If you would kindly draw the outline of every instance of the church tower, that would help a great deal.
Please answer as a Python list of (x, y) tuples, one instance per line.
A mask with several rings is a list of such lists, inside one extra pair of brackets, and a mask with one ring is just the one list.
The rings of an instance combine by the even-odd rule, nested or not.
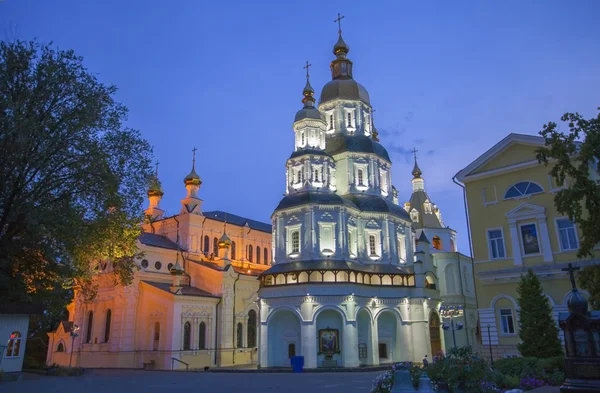
[(420, 237), (423, 232), (431, 244), (431, 251), (453, 252), (457, 251), (456, 246), (456, 232), (452, 229), (444, 225), (441, 215), (441, 210), (433, 203), (425, 190), (424, 183), (423, 174), (417, 162), (416, 154), (417, 150), (413, 148), (414, 160), (414, 166), (412, 172), (413, 177), (412, 184), (413, 191), (409, 202), (404, 203), (404, 208), (410, 215), (417, 237)]
[[(314, 91), (309, 81), (308, 64), (301, 109), (297, 112), (292, 125), (295, 141), (294, 150), (286, 163), (286, 181), (285, 194), (272, 214), (274, 260), (271, 268), (261, 274), (259, 297), (261, 316), (259, 363), (262, 367), (289, 366), (290, 356), (304, 355), (306, 367), (356, 367), (362, 364), (376, 365), (380, 362), (419, 361), (424, 355), (423, 349), (413, 350), (413, 346), (427, 347), (426, 322), (430, 311), (438, 305), (436, 291), (425, 288), (425, 273), (421, 263), (417, 270), (414, 254), (414, 235), (409, 214), (397, 203), (397, 193), (392, 184), (392, 162), (373, 125), (371, 101), (367, 90), (354, 79), (354, 63), (347, 57), (350, 49), (343, 38), (340, 27), (333, 49), (334, 58), (330, 65), (331, 79), (321, 90), (318, 107), (315, 107)], [(401, 323), (396, 309), (404, 309), (403, 319), (410, 320), (410, 324)], [(375, 315), (387, 315), (374, 321)], [(410, 315), (414, 308), (420, 315)]]
[(181, 200), (182, 205), (181, 214), (189, 214), (202, 215), (201, 209), (202, 201), (197, 195), (202, 183), (202, 180), (195, 170), (195, 158), (197, 149), (194, 146), (193, 151), (193, 157), (192, 168), (189, 174), (185, 176), (184, 181), (187, 193), (185, 198)]
[(147, 191), (147, 195), (149, 200), (149, 206), (145, 211), (145, 215), (148, 221), (153, 221), (162, 219), (164, 215), (164, 211), (160, 207), (160, 202), (164, 194), (163, 188), (158, 176), (158, 163), (157, 161), (155, 174), (150, 177), (149, 186)]

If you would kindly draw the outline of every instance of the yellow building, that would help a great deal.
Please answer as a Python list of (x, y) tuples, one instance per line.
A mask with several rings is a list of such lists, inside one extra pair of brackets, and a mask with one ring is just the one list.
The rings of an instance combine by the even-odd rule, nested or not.
[[(555, 321), (559, 311), (566, 311), (565, 299), (571, 288), (568, 274), (562, 270), (569, 262), (581, 267), (591, 264), (598, 264), (599, 260), (578, 260), (576, 256), (579, 244), (579, 232), (576, 225), (555, 209), (553, 197), (562, 187), (555, 184), (549, 173), (550, 168), (539, 163), (535, 156), (536, 149), (545, 145), (542, 137), (512, 133), (502, 140), (458, 173), (455, 177), (464, 184), (473, 251), (480, 334), (483, 356), (489, 356), (491, 347), (494, 358), (518, 356), (518, 305), (516, 288), (521, 276), (530, 268), (536, 273), (552, 306)], [(594, 172), (591, 176), (599, 176)], [(586, 297), (590, 295), (582, 291)]]

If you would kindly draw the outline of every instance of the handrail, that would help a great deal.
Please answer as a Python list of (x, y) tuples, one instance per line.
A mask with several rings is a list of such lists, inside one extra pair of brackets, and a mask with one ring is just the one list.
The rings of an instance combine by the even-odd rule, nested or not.
[(189, 369), (189, 364), (176, 358), (173, 357), (171, 358), (172, 362), (172, 370), (174, 370), (174, 362), (176, 361), (185, 365), (186, 367), (186, 371), (190, 370)]

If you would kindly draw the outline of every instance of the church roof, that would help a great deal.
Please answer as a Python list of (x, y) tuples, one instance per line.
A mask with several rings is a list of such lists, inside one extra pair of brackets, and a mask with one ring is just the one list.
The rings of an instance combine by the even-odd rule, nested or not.
[[(215, 295), (192, 286), (181, 286), (181, 294), (187, 296), (207, 297), (216, 298), (221, 297), (216, 295)], [(149, 285), (167, 292), (172, 293), (170, 289), (171, 283), (147, 281), (143, 280), (141, 281)]]
[(315, 149), (299, 149), (301, 150), (297, 150), (292, 153), (289, 159), (291, 159), (305, 155), (315, 155), (327, 157), (332, 158), (331, 155), (324, 151)]
[(364, 264), (352, 261), (332, 260), (310, 260), (306, 261), (302, 261), (276, 264), (261, 274), (262, 275), (276, 274), (310, 270), (330, 270), (347, 271), (349, 270), (377, 274), (411, 274), (408, 270), (402, 268), (396, 265), (388, 264), (379, 264), (375, 263), (371, 264)]
[(147, 232), (143, 232), (138, 238), (141, 243), (148, 246), (168, 249), (175, 250), (179, 250), (178, 244), (167, 237), (168, 236)]
[(252, 229), (268, 233), (272, 233), (272, 225), (267, 223), (262, 222), (232, 214), (217, 210), (213, 211), (204, 212), (203, 215), (207, 217), (218, 221), (225, 222), (235, 225), (240, 226), (244, 226), (247, 224)]
[(0, 303), (0, 314), (22, 314), (20, 315), (28, 314), (32, 315), (33, 314), (42, 314), (44, 311), (44, 306), (40, 304), (13, 303)]
[[(434, 211), (433, 204), (431, 200), (427, 194), (424, 190), (417, 190), (412, 193), (410, 200), (410, 210), (414, 209), (418, 211), (418, 221), (413, 223), (413, 227), (418, 229), (423, 228), (444, 228), (440, 222), (437, 216)], [(424, 204), (428, 200), (432, 207), (430, 213), (425, 213)]]
[(346, 152), (371, 153), (391, 163), (391, 160), (387, 151), (383, 146), (367, 136), (363, 135), (336, 135), (327, 139), (326, 144), (326, 152), (333, 156), (334, 155)]
[(358, 100), (370, 106), (370, 98), (366, 88), (353, 79), (335, 79), (325, 84), (321, 92), (319, 103), (320, 104), (337, 99), (354, 100)]
[(410, 217), (406, 211), (401, 207), (388, 200), (377, 195), (365, 194), (348, 194), (341, 196), (334, 193), (308, 191), (286, 195), (280, 202), (275, 211), (300, 206), (306, 204), (331, 205), (345, 206), (362, 211), (371, 212), (381, 212), (390, 213), (410, 222)]

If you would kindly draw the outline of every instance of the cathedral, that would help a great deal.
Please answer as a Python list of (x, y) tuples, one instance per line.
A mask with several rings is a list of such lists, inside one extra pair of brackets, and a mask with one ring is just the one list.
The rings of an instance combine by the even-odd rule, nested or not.
[(95, 299), (88, 303), (78, 288), (68, 310), (69, 317), (50, 333), (47, 364), (103, 368), (194, 369), (238, 366), (289, 367), (293, 356), (303, 356), (306, 368), (371, 366), (401, 361), (421, 361), (426, 355), (431, 358), (452, 345), (476, 345), (476, 307), (471, 259), (457, 251), (456, 232), (443, 223), (440, 211), (425, 191), (423, 174), (415, 157), (410, 201), (400, 205), (397, 190), (392, 184), (392, 164), (389, 154), (379, 141), (369, 94), (353, 77), (353, 62), (348, 58), (349, 48), (339, 31), (331, 67), (332, 79), (322, 89), (318, 105), (307, 72), (301, 108), (295, 115), (293, 126), (295, 148), (285, 165), (286, 194), (272, 213), (272, 225), (219, 211), (203, 211), (199, 192), (202, 181), (195, 168), (195, 158), (190, 172), (183, 180), (186, 191), (178, 214), (167, 216), (160, 206), (164, 192), (156, 172), (147, 191), (149, 203), (137, 246), (144, 255), (137, 261), (138, 269), (130, 286), (115, 286), (110, 261), (100, 262), (94, 280), (99, 290)]
[[(302, 100), (303, 107), (296, 113), (293, 124), (295, 148), (286, 162), (286, 194), (273, 213), (273, 265), (260, 275), (259, 307), (260, 317), (259, 363), (261, 367), (289, 366), (291, 357), (304, 356), (304, 367), (356, 367), (404, 361), (420, 361), (426, 356), (436, 355), (448, 345), (444, 330), (463, 329), (458, 345), (475, 344), (476, 311), (471, 264), (468, 258), (456, 251), (456, 232), (443, 224), (440, 212), (426, 193), (421, 171), (415, 160), (412, 197), (403, 207), (398, 204), (398, 192), (392, 184), (392, 164), (389, 154), (379, 142), (369, 92), (353, 78), (353, 62), (348, 58), (349, 48), (342, 37), (341, 30), (332, 52), (336, 58), (330, 64), (332, 79), (322, 89), (317, 107), (308, 72)], [(443, 329), (441, 315), (461, 319)]]

